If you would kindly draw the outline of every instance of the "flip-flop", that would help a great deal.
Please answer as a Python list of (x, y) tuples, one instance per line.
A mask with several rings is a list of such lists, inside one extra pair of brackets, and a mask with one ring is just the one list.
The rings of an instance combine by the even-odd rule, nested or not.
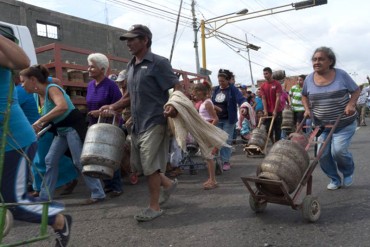
[(135, 219), (139, 222), (145, 222), (150, 221), (162, 215), (165, 212), (162, 209), (158, 211), (156, 211), (150, 208), (146, 208), (139, 214), (134, 216)]

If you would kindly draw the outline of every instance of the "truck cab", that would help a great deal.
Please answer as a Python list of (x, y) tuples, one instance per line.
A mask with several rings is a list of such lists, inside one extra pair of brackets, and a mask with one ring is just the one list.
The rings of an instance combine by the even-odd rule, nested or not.
[(22, 47), (25, 52), (28, 56), (30, 60), (31, 65), (33, 65), (37, 64), (37, 59), (33, 42), (32, 37), (29, 30), (26, 26), (17, 25), (4, 22), (0, 22), (0, 34), (5, 36), (11, 38), (10, 34), (18, 39), (19, 43), (19, 46)]

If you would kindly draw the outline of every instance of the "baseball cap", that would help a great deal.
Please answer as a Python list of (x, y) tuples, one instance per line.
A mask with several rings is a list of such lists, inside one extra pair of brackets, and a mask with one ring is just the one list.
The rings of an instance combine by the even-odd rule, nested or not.
[(118, 82), (125, 80), (126, 74), (126, 70), (122, 70), (118, 75), (118, 76), (115, 81), (119, 81)]
[(113, 81), (116, 81), (117, 79), (117, 75), (116, 74), (112, 74), (108, 76), (109, 79)]
[(152, 37), (152, 34), (148, 27), (144, 25), (138, 24), (134, 24), (136, 25), (131, 26), (127, 33), (124, 34), (120, 36), (120, 40), (126, 40), (131, 38), (135, 38), (140, 36), (144, 37), (148, 37), (151, 41)]

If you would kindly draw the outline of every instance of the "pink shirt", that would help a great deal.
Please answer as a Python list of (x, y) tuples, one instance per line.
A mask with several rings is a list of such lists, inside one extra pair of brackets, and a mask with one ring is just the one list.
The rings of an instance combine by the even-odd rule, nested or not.
[(289, 95), (288, 97), (288, 93), (283, 90), (280, 97), (280, 109), (283, 110), (285, 109), (288, 99)]
[(213, 119), (210, 115), (205, 106), (206, 102), (210, 102), (213, 105), (212, 101), (210, 99), (206, 99), (206, 100), (202, 102), (199, 108), (199, 113), (201, 117), (205, 120), (209, 122), (212, 121), (213, 121)]

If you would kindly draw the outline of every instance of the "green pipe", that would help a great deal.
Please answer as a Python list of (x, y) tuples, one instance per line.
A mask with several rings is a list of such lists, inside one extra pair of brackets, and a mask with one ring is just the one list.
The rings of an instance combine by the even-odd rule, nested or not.
[(1, 206), (0, 209), (0, 230), (1, 228), (0, 235), (0, 243), (2, 243), (2, 240), (4, 236), (3, 235), (5, 225), (6, 215), (7, 210), (5, 206)]

